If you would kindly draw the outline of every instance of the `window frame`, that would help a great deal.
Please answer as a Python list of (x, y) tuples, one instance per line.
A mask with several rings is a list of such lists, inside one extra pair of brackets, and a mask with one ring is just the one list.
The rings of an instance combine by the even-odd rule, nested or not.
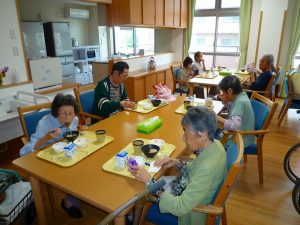
[[(116, 40), (115, 27), (125, 28), (129, 30), (132, 30), (133, 32), (133, 53), (131, 54), (136, 55), (139, 53), (139, 52), (137, 48), (137, 34), (136, 29), (140, 27), (121, 26), (114, 26), (112, 27), (113, 35), (113, 50), (114, 54), (117, 54), (116, 47)], [(155, 36), (155, 30), (154, 28), (150, 28), (148, 29), (153, 29), (154, 33)], [(126, 54), (121, 52), (120, 52), (120, 54)], [(155, 43), (155, 39), (154, 37), (154, 41)]]
[[(218, 34), (219, 18), (222, 17), (231, 16), (231, 17), (235, 16), (239, 16), (240, 18), (240, 8), (221, 8), (221, 1), (223, 0), (216, 0), (215, 3), (215, 8), (213, 9), (195, 9), (194, 16), (195, 17), (216, 17), (215, 31), (213, 47), (213, 52), (208, 52), (202, 51), (203, 55), (209, 55), (213, 56), (212, 64), (215, 68), (216, 58), (218, 56), (240, 56), (240, 52), (235, 52), (237, 53), (231, 52), (217, 52), (217, 42)], [(196, 52), (189, 52), (190, 56)]]

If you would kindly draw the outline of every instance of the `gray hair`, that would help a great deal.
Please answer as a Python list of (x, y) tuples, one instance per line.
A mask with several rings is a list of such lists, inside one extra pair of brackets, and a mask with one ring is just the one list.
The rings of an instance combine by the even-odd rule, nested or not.
[(208, 138), (212, 141), (213, 141), (217, 127), (217, 118), (215, 113), (213, 110), (203, 107), (191, 107), (184, 116), (181, 121), (181, 126), (185, 125), (191, 128), (193, 131), (198, 132), (207, 132), (208, 136)]
[(274, 63), (274, 56), (271, 54), (267, 54), (263, 56), (263, 58), (267, 58), (268, 59), (268, 63), (271, 65), (275, 64)]

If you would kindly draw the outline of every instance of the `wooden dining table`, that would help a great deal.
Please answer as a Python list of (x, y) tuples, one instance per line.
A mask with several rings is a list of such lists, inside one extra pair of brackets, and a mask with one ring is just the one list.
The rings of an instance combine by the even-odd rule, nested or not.
[[(206, 98), (210, 87), (217, 86), (225, 76), (219, 75), (218, 72), (214, 72), (218, 75), (213, 78), (200, 78), (196, 76), (197, 77), (192, 78), (188, 81), (190, 84), (190, 93), (193, 93), (193, 86), (194, 84), (199, 85), (205, 88), (206, 89), (205, 96)], [(250, 75), (245, 73), (233, 72), (232, 71), (232, 75), (238, 76), (242, 84), (249, 80), (250, 79)]]
[[(95, 131), (101, 129), (106, 130), (107, 135), (112, 136), (114, 140), (85, 158), (74, 165), (69, 167), (62, 167), (37, 157), (38, 150), (13, 161), (14, 166), (28, 174), (31, 184), (38, 217), (39, 223), (45, 225), (53, 221), (52, 212), (47, 211), (44, 202), (47, 201), (40, 188), (45, 185), (49, 186), (69, 194), (105, 212), (110, 213), (114, 211), (139, 193), (145, 189), (145, 184), (134, 179), (113, 173), (107, 172), (102, 169), (102, 165), (123, 149), (127, 145), (137, 138), (153, 139), (156, 138), (163, 139), (167, 143), (175, 145), (175, 149), (171, 156), (178, 157), (185, 148), (185, 144), (182, 140), (183, 131), (181, 125), (182, 114), (175, 113), (176, 108), (183, 104), (184, 97), (178, 96), (176, 101), (170, 103), (147, 114), (143, 114), (131, 111), (123, 111), (107, 119), (101, 121), (89, 127), (88, 131)], [(162, 126), (150, 134), (137, 133), (137, 124), (153, 116), (159, 116), (163, 122)], [(115, 224), (125, 224), (125, 216), (124, 213), (115, 218)], [(216, 107), (215, 110), (219, 109), (221, 107)]]

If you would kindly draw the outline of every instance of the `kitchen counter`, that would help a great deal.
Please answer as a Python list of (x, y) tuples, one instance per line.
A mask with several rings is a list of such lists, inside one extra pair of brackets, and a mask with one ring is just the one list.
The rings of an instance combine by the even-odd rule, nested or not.
[(129, 75), (125, 82), (126, 89), (128, 93), (130, 99), (134, 101), (137, 101), (145, 99), (147, 95), (154, 95), (156, 90), (152, 87), (159, 82), (166, 84), (166, 85), (169, 89), (173, 90), (173, 79), (172, 74), (170, 68), (171, 65), (178, 65), (179, 63), (171, 63), (158, 66), (155, 70), (140, 70), (129, 72)]

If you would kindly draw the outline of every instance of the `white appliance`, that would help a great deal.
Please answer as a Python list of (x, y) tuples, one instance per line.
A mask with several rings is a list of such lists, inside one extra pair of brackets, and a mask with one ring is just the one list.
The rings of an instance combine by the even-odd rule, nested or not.
[(99, 47), (97, 46), (93, 47), (88, 47), (86, 48), (86, 52), (87, 60), (90, 61), (98, 60), (100, 58), (99, 51)]
[(39, 58), (46, 57), (47, 55), (46, 51), (46, 47), (44, 35), (43, 23), (41, 22), (36, 22), (22, 21), (22, 24), (23, 38), (26, 51), (26, 55), (28, 59)]
[(89, 19), (89, 10), (81, 9), (69, 8), (65, 8), (65, 16), (66, 18), (83, 19)]
[(30, 71), (33, 82), (34, 89), (38, 89), (47, 87), (51, 86), (60, 85), (62, 82), (62, 70), (60, 60), (59, 58), (44, 58), (42, 59), (36, 59), (28, 60), (29, 64)]
[(48, 22), (44, 24), (45, 38), (46, 42), (47, 54), (49, 56), (55, 57), (59, 57), (61, 65), (63, 81), (64, 80), (72, 82), (75, 82), (75, 77), (73, 57), (72, 44), (71, 36), (70, 31), (70, 27), (69, 23), (61, 22)]

